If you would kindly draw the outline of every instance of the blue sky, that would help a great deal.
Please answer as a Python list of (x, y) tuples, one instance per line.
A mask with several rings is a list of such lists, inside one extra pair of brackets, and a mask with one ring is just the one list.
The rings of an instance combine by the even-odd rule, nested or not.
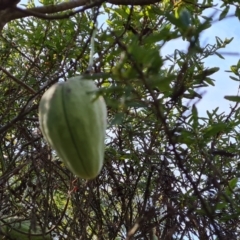
[[(211, 78), (215, 79), (215, 86), (203, 89), (201, 90), (206, 92), (201, 101), (197, 105), (198, 111), (201, 116), (206, 116), (206, 110), (210, 111), (215, 108), (219, 106), (219, 112), (224, 112), (227, 114), (230, 110), (230, 104), (234, 104), (224, 99), (224, 95), (237, 95), (239, 86), (238, 82), (233, 81), (229, 77), (230, 75), (235, 76), (232, 74), (226, 73), (225, 70), (230, 70), (230, 66), (236, 64), (240, 58), (240, 23), (236, 16), (219, 21), (215, 22), (212, 27), (206, 30), (202, 33), (200, 38), (202, 46), (209, 44), (214, 44), (216, 35), (223, 40), (227, 38), (229, 39), (234, 37), (234, 39), (226, 48), (221, 50), (221, 52), (231, 52), (239, 55), (222, 55), (225, 57), (225, 61), (216, 56), (211, 56), (205, 60), (205, 66), (209, 68), (214, 67), (219, 67), (220, 69), (218, 72), (210, 76)], [(180, 40), (176, 40), (169, 43), (162, 49), (161, 54), (165, 55), (173, 53), (176, 47), (180, 50), (187, 50), (187, 43)], [(220, 5), (220, 1), (216, 0), (215, 3), (219, 5), (214, 9), (204, 11), (205, 16), (211, 16), (217, 10), (216, 14), (213, 19), (217, 19), (221, 13)], [(227, 15), (232, 15), (235, 10), (233, 6)]]
[[(230, 79), (229, 77), (230, 75), (235, 76), (232, 74), (226, 73), (225, 70), (230, 70), (230, 66), (236, 64), (240, 58), (240, 23), (237, 17), (232, 17), (215, 23), (211, 28), (205, 31), (202, 35), (202, 41), (211, 43), (215, 43), (215, 36), (219, 36), (221, 39), (230, 38), (234, 37), (233, 41), (224, 49), (221, 51), (226, 52), (238, 53), (238, 56), (230, 55), (224, 55), (225, 60), (221, 59), (216, 56), (208, 58), (206, 61), (206, 66), (212, 67), (216, 66), (220, 68), (218, 73), (214, 74), (215, 84), (217, 86), (209, 88), (207, 93), (203, 100), (199, 104), (200, 109), (212, 109), (218, 107), (223, 111), (229, 112), (230, 108), (230, 102), (224, 99), (223, 100), (224, 95), (237, 95), (239, 87), (239, 83)], [(235, 9), (231, 8), (230, 14), (234, 13)], [(218, 17), (220, 13), (216, 16)]]
[[(202, 100), (197, 104), (198, 111), (201, 116), (206, 115), (206, 110), (210, 111), (215, 108), (219, 106), (219, 111), (224, 112), (227, 114), (230, 110), (230, 105), (232, 103), (224, 99), (224, 95), (237, 95), (239, 86), (237, 82), (234, 81), (229, 78), (229, 73), (224, 72), (227, 70), (230, 70), (230, 66), (236, 64), (240, 58), (240, 24), (239, 20), (235, 17), (231, 17), (215, 23), (208, 29), (203, 32), (200, 39), (202, 46), (206, 44), (215, 44), (215, 37), (218, 36), (223, 40), (226, 38), (230, 38), (234, 37), (234, 40), (224, 49), (220, 52), (231, 52), (239, 55), (223, 55), (225, 58), (225, 60), (218, 58), (220, 57), (214, 56), (210, 57), (205, 60), (205, 66), (209, 68), (214, 67), (219, 67), (220, 69), (218, 72), (210, 76), (217, 81), (215, 81), (215, 86), (202, 89), (202, 91), (206, 91), (205, 95), (204, 95)], [(177, 47), (180, 50), (187, 50), (187, 42), (184, 42), (178, 39), (171, 42), (165, 45), (161, 51), (161, 55), (171, 55)], [(221, 0), (215, 0), (215, 4), (219, 4), (214, 8), (216, 9), (205, 10), (205, 15), (209, 16), (216, 12), (215, 19), (220, 15), (222, 10), (220, 7)], [(232, 7), (228, 14), (228, 15), (232, 15), (236, 9)], [(25, 3), (26, 5), (27, 0), (23, 0), (19, 3)]]

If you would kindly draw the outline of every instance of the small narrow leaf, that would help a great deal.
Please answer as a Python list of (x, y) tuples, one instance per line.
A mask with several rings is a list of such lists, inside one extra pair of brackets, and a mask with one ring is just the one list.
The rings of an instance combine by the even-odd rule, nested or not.
[(193, 127), (195, 130), (198, 126), (198, 111), (195, 105), (195, 103), (192, 108), (192, 115), (193, 123)]
[(236, 102), (240, 102), (240, 96), (225, 96), (224, 98), (230, 101)]
[(217, 52), (214, 53), (220, 58), (223, 59), (225, 59), (222, 55)]
[(235, 81), (240, 81), (240, 79), (232, 76), (230, 76), (231, 79)]
[(222, 12), (220, 15), (219, 20), (221, 20), (226, 17), (227, 14), (230, 8), (230, 6), (227, 6)]

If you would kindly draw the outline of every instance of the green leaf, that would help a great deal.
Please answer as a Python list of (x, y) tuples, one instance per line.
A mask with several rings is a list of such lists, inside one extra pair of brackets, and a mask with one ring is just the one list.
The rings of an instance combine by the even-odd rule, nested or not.
[(222, 55), (217, 52), (215, 52), (215, 56), (216, 54), (219, 58), (224, 59), (225, 59)]
[(118, 125), (122, 123), (124, 116), (124, 114), (122, 113), (117, 113), (114, 118), (110, 123), (110, 126)]
[(240, 102), (240, 96), (224, 96), (224, 98), (230, 101), (236, 102)]
[(230, 76), (231, 79), (235, 81), (240, 81), (240, 78), (236, 78), (232, 76)]
[(235, 14), (236, 18), (237, 16), (240, 21), (240, 8), (236, 6)]
[(215, 86), (214, 81), (213, 79), (207, 77), (204, 81), (205, 82), (209, 84), (210, 85)]
[(198, 127), (198, 111), (195, 105), (195, 103), (192, 108), (192, 112), (193, 126), (192, 124), (193, 128), (193, 129), (197, 129)]
[(229, 11), (230, 7), (229, 5), (227, 6), (226, 7), (222, 12), (219, 17), (219, 20), (223, 20), (221, 19), (225, 18)]
[(227, 39), (224, 40), (224, 44), (228, 44), (231, 43), (234, 38), (235, 37), (231, 37), (233, 38)]
[(238, 178), (234, 178), (229, 181), (229, 186), (232, 190), (237, 186)]
[(228, 132), (229, 130), (229, 128), (226, 123), (215, 123), (205, 128), (203, 132), (204, 132), (203, 137), (206, 138), (214, 136), (220, 132)]
[(239, 76), (239, 71), (238, 73), (239, 68), (235, 65), (232, 65), (230, 68), (233, 73), (238, 76)]

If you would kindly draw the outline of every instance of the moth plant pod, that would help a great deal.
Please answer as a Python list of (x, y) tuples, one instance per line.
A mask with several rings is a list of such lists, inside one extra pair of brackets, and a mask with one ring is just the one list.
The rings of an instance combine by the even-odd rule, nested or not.
[(105, 143), (104, 145), (107, 122), (107, 110), (105, 102), (102, 96), (97, 96), (96, 92), (97, 88), (94, 81), (85, 79), (80, 76), (70, 78), (67, 82), (57, 83), (50, 87), (43, 95), (40, 101), (39, 108), (39, 114), (40, 128), (44, 137), (46, 140), (56, 152), (60, 158), (71, 172), (79, 177), (86, 179), (93, 179), (98, 176), (103, 166), (104, 159)]

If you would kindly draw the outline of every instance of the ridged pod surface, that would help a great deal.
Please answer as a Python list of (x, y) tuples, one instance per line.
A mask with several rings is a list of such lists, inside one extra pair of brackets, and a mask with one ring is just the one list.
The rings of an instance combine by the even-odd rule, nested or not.
[(79, 177), (86, 179), (93, 179), (99, 174), (103, 165), (105, 145), (104, 143), (107, 124), (107, 111), (105, 102), (102, 96), (96, 97), (95, 91), (98, 89), (92, 80), (84, 80), (81, 76), (70, 78), (67, 82), (57, 83), (50, 87), (43, 95), (39, 104), (39, 116), (40, 126), (43, 136), (56, 152), (60, 158), (69, 169), (73, 173)]

